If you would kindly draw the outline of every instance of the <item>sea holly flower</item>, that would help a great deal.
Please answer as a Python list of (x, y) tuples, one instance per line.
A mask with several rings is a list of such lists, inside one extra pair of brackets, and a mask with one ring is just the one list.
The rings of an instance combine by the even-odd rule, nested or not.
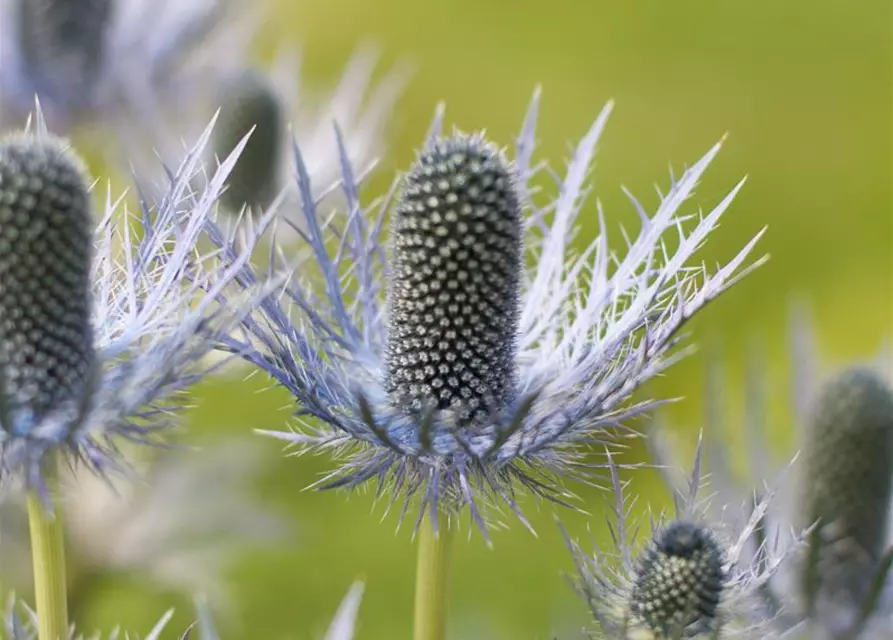
[[(889, 473), (893, 442), (893, 390), (879, 367), (866, 364), (847, 367), (829, 376), (817, 351), (808, 317), (802, 308), (792, 314), (791, 351), (791, 407), (802, 460), (793, 482), (788, 483), (761, 528), (770, 544), (787, 544), (791, 528), (813, 527), (805, 550), (787, 561), (762, 592), (767, 602), (785, 613), (776, 619), (776, 629), (803, 628), (810, 638), (864, 638), (887, 637), (891, 633), (893, 544), (890, 532), (891, 483)], [(711, 394), (705, 420), (717, 431), (708, 442), (707, 464), (717, 481), (722, 501), (730, 501), (747, 493), (751, 484), (762, 482), (777, 466), (765, 440), (767, 432), (765, 367), (752, 362), (747, 375), (745, 425), (750, 446), (746, 478), (737, 478), (729, 472), (729, 456), (719, 426), (727, 422), (717, 388)], [(673, 459), (673, 445), (658, 433), (656, 455), (663, 460)], [(722, 387), (719, 364), (712, 362), (708, 376), (713, 387)]]
[(752, 555), (745, 552), (751, 540), (763, 524), (763, 517), (774, 494), (770, 494), (748, 510), (745, 505), (724, 505), (725, 520), (710, 518), (710, 497), (701, 497), (706, 480), (701, 474), (701, 449), (699, 444), (692, 473), (687, 477), (687, 487), (675, 493), (675, 513), (671, 519), (663, 515), (652, 521), (650, 539), (643, 545), (638, 535), (642, 524), (633, 517), (635, 502), (628, 497), (628, 487), (612, 463), (611, 470), (614, 504), (612, 518), (608, 523), (613, 547), (607, 549), (596, 544), (591, 553), (564, 534), (576, 566), (575, 589), (587, 602), (598, 630), (606, 637), (628, 640), (672, 640), (684, 638), (775, 638), (773, 623), (779, 613), (765, 605), (760, 593), (785, 560), (802, 542), (803, 534), (795, 534), (788, 546), (776, 547), (761, 543)]
[[(48, 453), (56, 450), (101, 472), (116, 466), (116, 438), (149, 443), (171, 424), (177, 397), (205, 373), (197, 362), (214, 347), (208, 335), (227, 331), (251, 302), (251, 294), (227, 308), (195, 295), (208, 287), (207, 279), (184, 279), (206, 260), (195, 248), (237, 154), (227, 160), (199, 194), (190, 187), (201, 166), (199, 155), (209, 140), (210, 128), (172, 176), (164, 198), (156, 206), (143, 201), (138, 218), (128, 211), (123, 201), (107, 197), (101, 223), (94, 228), (88, 180), (83, 167), (67, 143), (48, 133), (39, 108), (33, 127), (0, 143), (0, 406), (0, 477), (24, 482), (41, 492), (41, 467)], [(224, 287), (231, 277), (220, 273), (215, 287)]]
[[(442, 136), (439, 116), (422, 151), (403, 182), (391, 220), (391, 255), (384, 245), (385, 218), (398, 185), (376, 207), (361, 206), (354, 172), (341, 139), (339, 143), (346, 211), (327, 217), (319, 210), (300, 144), (292, 147), (309, 257), (284, 289), (266, 299), (221, 346), (261, 368), (293, 393), (301, 423), (290, 431), (264, 431), (299, 451), (338, 451), (341, 466), (317, 486), (356, 488), (373, 479), (405, 510), (414, 497), (436, 522), (437, 512), (468, 507), (481, 529), (486, 529), (480, 500), (496, 498), (521, 516), (515, 493), (518, 486), (561, 501), (560, 476), (586, 473), (578, 445), (610, 441), (615, 427), (652, 407), (654, 403), (627, 404), (628, 397), (641, 383), (662, 372), (678, 357), (676, 333), (689, 318), (748, 271), (745, 262), (762, 232), (715, 273), (688, 264), (734, 198), (742, 182), (709, 213), (689, 215), (680, 211), (720, 147), (719, 143), (675, 181), (652, 216), (633, 198), (642, 226), (621, 259), (609, 247), (604, 212), (598, 207), (601, 233), (578, 253), (572, 247), (585, 196), (587, 172), (612, 105), (605, 108), (575, 150), (564, 177), (555, 177), (558, 198), (538, 204), (532, 186), (538, 94), (527, 116), (513, 160), (480, 135)], [(221, 249), (222, 270), (229, 270), (234, 246), (220, 229), (209, 224), (209, 235)], [(254, 283), (264, 276), (246, 265), (237, 277), (240, 283)], [(673, 251), (661, 239), (669, 232), (679, 241)]]

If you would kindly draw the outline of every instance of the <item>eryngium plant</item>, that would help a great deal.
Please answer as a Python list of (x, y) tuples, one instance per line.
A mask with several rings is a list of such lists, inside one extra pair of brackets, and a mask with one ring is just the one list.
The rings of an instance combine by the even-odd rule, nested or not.
[[(184, 278), (203, 263), (195, 247), (240, 147), (198, 195), (190, 188), (200, 164), (197, 155), (208, 142), (209, 130), (172, 176), (165, 198), (156, 205), (143, 204), (138, 235), (132, 228), (134, 221), (120, 202), (107, 198), (103, 220), (94, 230), (86, 176), (75, 153), (62, 141), (48, 134), (39, 111), (34, 128), (0, 143), (0, 417), (0, 478), (19, 480), (41, 490), (41, 464), (47, 452), (59, 450), (100, 471), (114, 465), (116, 437), (145, 442), (172, 423), (172, 401), (204, 372), (195, 364), (213, 347), (208, 332), (227, 331), (243, 308), (244, 300), (229, 309), (195, 297), (209, 286), (207, 280)], [(219, 273), (216, 287), (224, 287), (231, 276)]]
[[(14, 600), (8, 610), (5, 621), (6, 632), (9, 640), (38, 640), (38, 626), (36, 614), (24, 605), (17, 607), (23, 611), (18, 611)], [(68, 640), (124, 640), (162, 640), (164, 632), (174, 614), (174, 610), (168, 610), (145, 636), (132, 635), (115, 628), (106, 636), (100, 633), (85, 635), (72, 628)], [(204, 632), (199, 634), (193, 633), (193, 626), (183, 633), (176, 636), (180, 640), (216, 640), (215, 636)]]
[[(629, 407), (624, 401), (641, 383), (662, 371), (677, 357), (675, 333), (691, 316), (733, 283), (757, 239), (714, 274), (686, 265), (731, 202), (740, 184), (707, 215), (689, 216), (678, 213), (720, 147), (715, 146), (673, 184), (652, 217), (633, 199), (643, 226), (621, 261), (608, 248), (605, 224), (598, 238), (579, 253), (572, 251), (577, 216), (583, 205), (586, 175), (611, 107), (605, 108), (575, 151), (565, 177), (557, 180), (558, 198), (539, 206), (531, 199), (537, 99), (533, 100), (513, 161), (479, 136), (441, 136), (439, 118), (403, 185), (392, 219), (392, 255), (386, 256), (383, 234), (390, 196), (372, 210), (360, 206), (354, 173), (342, 143), (341, 152), (346, 215), (324, 220), (318, 211), (303, 154), (297, 144), (293, 151), (307, 242), (313, 256), (299, 267), (301, 277), (267, 300), (243, 322), (244, 335), (232, 335), (222, 346), (254, 363), (293, 393), (304, 428), (267, 432), (301, 451), (334, 450), (342, 454), (342, 465), (318, 486), (355, 488), (375, 478), (394, 503), (420, 497), (422, 511), (468, 507), (482, 529), (481, 497), (496, 498), (520, 514), (514, 493), (518, 483), (541, 495), (560, 499), (561, 487), (555, 477), (579, 472), (582, 460), (573, 445), (610, 440), (610, 430), (652, 406), (649, 402)], [(209, 234), (222, 248), (223, 270), (230, 269), (231, 243), (212, 225)], [(660, 240), (666, 232), (681, 234), (673, 251)], [(239, 282), (256, 282), (262, 276), (245, 266)]]
[[(893, 557), (893, 540), (889, 526), (891, 491), (889, 469), (893, 452), (893, 391), (876, 366), (860, 365), (837, 371), (822, 383), (824, 366), (817, 352), (805, 311), (792, 313), (791, 352), (791, 410), (802, 455), (794, 481), (785, 487), (755, 534), (752, 545), (789, 543), (788, 531), (809, 526), (808, 548), (789, 559), (761, 593), (767, 605), (780, 613), (774, 625), (778, 631), (803, 630), (804, 637), (822, 639), (886, 638), (893, 634), (893, 584), (889, 574)], [(725, 442), (729, 415), (722, 402), (722, 369), (714, 357), (707, 374), (709, 383), (705, 416), (711, 436), (707, 441), (707, 462), (717, 493), (716, 506), (733, 504), (761, 485), (779, 466), (765, 443), (766, 434), (780, 430), (766, 416), (766, 368), (754, 359), (748, 368), (744, 422), (750, 450), (745, 483), (730, 472), (730, 453)], [(655, 452), (664, 460), (672, 459), (673, 451), (666, 441)], [(660, 444), (661, 433), (648, 440)]]
[[(693, 470), (684, 489), (676, 492), (675, 518), (668, 520), (660, 516), (644, 548), (637, 539), (640, 524), (631, 518), (634, 501), (628, 500), (627, 484), (621, 481), (616, 468), (610, 465), (615, 504), (609, 526), (614, 549), (606, 550), (597, 546), (591, 554), (565, 535), (577, 568), (574, 586), (588, 604), (601, 637), (628, 640), (675, 640), (683, 638), (772, 638), (775, 612), (765, 606), (759, 594), (784, 560), (800, 544), (798, 536), (786, 547), (760, 545), (751, 556), (744, 549), (759, 527), (772, 499), (772, 493), (750, 509), (737, 509), (746, 516), (737, 520), (712, 520), (708, 518), (709, 500), (698, 498), (705, 482), (700, 473), (701, 449), (699, 445)], [(735, 505), (725, 505), (724, 514), (735, 513)]]

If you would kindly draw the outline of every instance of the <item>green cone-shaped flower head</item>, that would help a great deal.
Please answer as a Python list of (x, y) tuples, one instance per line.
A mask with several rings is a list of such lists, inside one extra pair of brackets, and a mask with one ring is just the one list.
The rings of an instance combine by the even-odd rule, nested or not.
[(659, 531), (648, 548), (639, 559), (629, 604), (631, 623), (628, 630), (649, 633), (654, 638), (670, 638), (689, 637), (698, 633), (712, 631), (717, 623), (717, 614), (726, 580), (723, 568), (724, 555), (718, 543), (707, 528), (685, 521), (675, 521)]
[(887, 536), (887, 514), (893, 488), (891, 470), (893, 462), (893, 392), (881, 376), (868, 368), (856, 367), (847, 370), (828, 381), (813, 405), (804, 442), (802, 520), (804, 525), (819, 522), (821, 550), (812, 556), (819, 571), (810, 570), (822, 583), (823, 589), (842, 590), (859, 599), (862, 586), (867, 584), (870, 571), (883, 553)]
[(393, 402), (401, 408), (419, 411), (425, 398), (436, 400), (438, 410), (454, 410), (461, 421), (483, 415), (491, 408), (501, 408), (510, 400), (514, 384), (522, 254), (521, 205), (512, 168), (499, 150), (478, 136), (458, 134), (430, 142), (408, 174), (392, 223), (393, 260), (389, 296), (387, 360), (387, 388)]
[(83, 165), (61, 141), (46, 136), (38, 138), (22, 136), (0, 143), (0, 401), (0, 428), (8, 434), (24, 435), (37, 419), (80, 396), (93, 358), (90, 297), (89, 293), (92, 251), (92, 228), (90, 199)]
[(279, 175), (284, 137), (284, 115), (282, 105), (272, 86), (263, 76), (252, 71), (243, 71), (226, 84), (221, 95), (221, 109), (215, 130), (214, 151), (219, 159), (226, 158), (247, 134), (251, 135), (229, 177), (227, 188), (220, 200), (229, 211), (238, 213), (245, 205), (264, 210), (275, 198), (279, 189)]

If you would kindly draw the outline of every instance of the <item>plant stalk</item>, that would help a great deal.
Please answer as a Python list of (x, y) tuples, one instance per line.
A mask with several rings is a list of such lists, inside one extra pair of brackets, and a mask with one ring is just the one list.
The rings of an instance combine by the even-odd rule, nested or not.
[(418, 551), (416, 583), (414, 629), (414, 640), (445, 640), (451, 542), (452, 534), (447, 517), (440, 517), (436, 532), (429, 517), (421, 524)]
[(27, 500), (34, 580), (35, 606), (37, 615), (39, 640), (68, 640), (69, 625), (63, 525), (59, 506), (54, 502), (58, 487), (58, 478), (54, 464), (48, 464), (44, 479), (50, 504), (35, 490), (29, 490)]

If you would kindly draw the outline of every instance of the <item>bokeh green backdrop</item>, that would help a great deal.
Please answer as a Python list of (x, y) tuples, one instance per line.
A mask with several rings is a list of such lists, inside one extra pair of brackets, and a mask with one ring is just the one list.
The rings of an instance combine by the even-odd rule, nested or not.
[[(668, 163), (677, 169), (695, 160), (727, 131), (731, 137), (697, 193), (696, 204), (710, 208), (745, 173), (750, 179), (702, 255), (708, 263), (727, 259), (766, 223), (770, 229), (759, 250), (772, 254), (770, 262), (704, 313), (693, 325), (694, 339), (717, 338), (724, 344), (733, 407), (729, 427), (738, 426), (742, 363), (753, 335), (765, 341), (774, 439), (781, 450), (788, 445), (785, 326), (789, 297), (796, 294), (811, 304), (823, 346), (834, 359), (871, 354), (893, 325), (893, 216), (891, 212), (891, 6), (886, 0), (625, 1), (541, 0), (326, 0), (322, 2), (280, 0), (267, 33), (302, 44), (308, 83), (330, 84), (358, 43), (372, 41), (383, 49), (385, 64), (409, 58), (418, 68), (396, 113), (393, 144), (366, 196), (390, 181), (393, 169), (406, 168), (439, 100), (447, 101), (447, 122), (468, 129), (485, 127), (496, 141), (511, 144), (535, 85), (544, 88), (539, 131), (540, 155), (560, 167), (568, 155), (568, 142), (578, 140), (609, 97), (618, 103), (600, 147), (593, 183), (613, 225), (635, 225), (635, 214), (619, 187), (626, 184), (647, 206), (656, 204), (653, 184), (668, 184)], [(269, 468), (259, 487), (262, 497), (295, 518), (297, 534), (284, 547), (251, 554), (230, 574), (235, 604), (221, 624), (227, 638), (318, 639), (350, 583), (361, 576), (368, 586), (360, 614), (359, 640), (410, 637), (415, 555), (408, 526), (395, 533), (396, 521), (374, 508), (371, 496), (302, 492), (330, 463), (319, 458), (284, 459), (273, 441), (268, 442)], [(451, 604), (453, 638), (575, 638), (588, 616), (561, 576), (572, 566), (553, 519), (554, 508), (526, 501), (539, 535), (537, 539), (517, 524), (494, 534), (492, 550), (477, 535), (457, 541)], [(283, 426), (288, 418), (287, 398), (279, 392), (254, 393), (263, 383), (235, 381), (202, 385), (189, 419), (194, 437)], [(178, 621), (189, 620), (189, 600), (158, 592), (136, 579), (120, 578), (98, 585), (80, 620), (87, 630), (119, 623), (130, 629), (146, 629), (172, 601), (178, 605)], [(691, 436), (700, 425), (702, 359), (695, 356), (646, 389), (647, 395), (686, 396), (668, 411), (670, 422)], [(592, 515), (561, 514), (572, 534), (604, 537), (605, 493), (580, 489), (581, 503)], [(633, 487), (658, 507), (667, 497), (648, 471), (632, 473)], [(584, 239), (595, 232), (594, 216), (585, 216)], [(642, 459), (642, 447), (633, 447), (629, 460)]]

